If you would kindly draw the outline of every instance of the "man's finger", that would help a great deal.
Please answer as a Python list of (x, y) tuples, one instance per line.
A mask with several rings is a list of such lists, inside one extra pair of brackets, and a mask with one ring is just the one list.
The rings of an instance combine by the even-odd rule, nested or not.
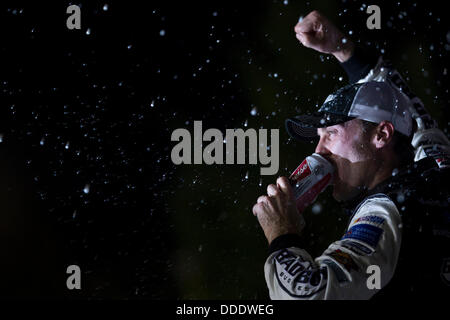
[(323, 37), (323, 33), (321, 32), (318, 32), (314, 33), (306, 33), (301, 36), (305, 39), (304, 40), (303, 44), (308, 47), (310, 47), (315, 46), (320, 44), (321, 40)]
[(257, 216), (258, 212), (260, 212), (262, 210), (261, 205), (260, 203), (257, 203), (253, 206), (252, 211), (254, 216)]
[(262, 196), (261, 196), (257, 199), (257, 203), (264, 202), (265, 202), (269, 199), (267, 199), (268, 197), (264, 195)]
[(296, 33), (296, 37), (304, 46), (305, 42), (305, 39), (303, 35), (304, 34), (298, 33)]
[(277, 186), (273, 185), (275, 184), (269, 184), (267, 188), (267, 192), (268, 196), (278, 196), (280, 192), (280, 191)]
[(311, 19), (305, 18), (300, 23), (299, 21), (295, 27), (295, 32), (298, 33), (306, 33), (314, 31), (314, 23)]
[(254, 205), (252, 209), (253, 215), (258, 217), (259, 214), (262, 214), (267, 211), (266, 203), (264, 202), (259, 202)]
[(286, 177), (282, 176), (283, 177), (279, 177), (276, 182), (279, 189), (280, 190), (285, 194), (289, 196), (291, 196), (293, 192), (292, 188), (289, 181)]

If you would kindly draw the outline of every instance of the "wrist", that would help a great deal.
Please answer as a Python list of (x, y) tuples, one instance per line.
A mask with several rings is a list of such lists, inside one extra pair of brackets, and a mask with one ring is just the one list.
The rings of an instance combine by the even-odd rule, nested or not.
[(304, 248), (304, 244), (301, 237), (298, 234), (295, 233), (291, 234), (285, 234), (281, 235), (273, 240), (269, 245), (269, 255), (274, 252), (291, 247)]
[(351, 58), (354, 52), (354, 45), (352, 41), (348, 40), (348, 42), (343, 45), (338, 51), (332, 53), (339, 62), (341, 63), (345, 62)]
[(294, 234), (298, 236), (300, 236), (303, 230), (304, 226), (304, 224), (300, 224), (299, 226), (292, 226), (283, 228), (279, 228), (273, 232), (268, 236), (267, 237), (268, 243), (269, 245), (276, 239), (287, 234)]

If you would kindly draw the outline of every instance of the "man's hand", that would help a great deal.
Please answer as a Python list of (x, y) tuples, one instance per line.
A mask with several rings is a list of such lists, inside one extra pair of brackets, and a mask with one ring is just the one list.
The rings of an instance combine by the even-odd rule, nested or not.
[(277, 179), (277, 185), (270, 184), (267, 189), (267, 196), (260, 196), (253, 208), (253, 214), (257, 217), (267, 239), (269, 244), (276, 238), (281, 235), (291, 233), (300, 234), (305, 225), (303, 217), (297, 210), (293, 190), (286, 177), (281, 177)]
[(353, 55), (354, 45), (350, 39), (346, 38), (342, 32), (331, 22), (327, 18), (317, 11), (313, 11), (295, 25), (296, 37), (304, 46), (323, 53), (333, 54), (340, 62), (345, 62)]

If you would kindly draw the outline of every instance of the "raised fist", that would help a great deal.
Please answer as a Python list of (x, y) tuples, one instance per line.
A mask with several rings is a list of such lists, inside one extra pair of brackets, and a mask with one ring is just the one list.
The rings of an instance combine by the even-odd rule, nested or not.
[(299, 21), (295, 27), (296, 37), (304, 46), (323, 53), (332, 54), (341, 62), (343, 62), (349, 59), (353, 53), (354, 44), (350, 39), (346, 38), (342, 32), (337, 27), (318, 11), (313, 11), (304, 18)]

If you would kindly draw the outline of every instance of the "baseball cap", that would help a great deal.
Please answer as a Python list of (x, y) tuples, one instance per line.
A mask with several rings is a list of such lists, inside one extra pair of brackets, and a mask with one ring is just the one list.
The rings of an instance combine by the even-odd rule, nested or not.
[(411, 137), (413, 129), (412, 117), (410, 111), (411, 100), (397, 88), (387, 82), (369, 81), (370, 82), (357, 83), (351, 84), (341, 88), (327, 97), (325, 101), (318, 111), (309, 115), (301, 115), (287, 119), (285, 123), (288, 134), (292, 137), (299, 140), (308, 141), (312, 140), (318, 137), (316, 129), (340, 124), (353, 119), (359, 119), (375, 123), (379, 123), (382, 121), (388, 121), (392, 123), (396, 131), (408, 137)]

